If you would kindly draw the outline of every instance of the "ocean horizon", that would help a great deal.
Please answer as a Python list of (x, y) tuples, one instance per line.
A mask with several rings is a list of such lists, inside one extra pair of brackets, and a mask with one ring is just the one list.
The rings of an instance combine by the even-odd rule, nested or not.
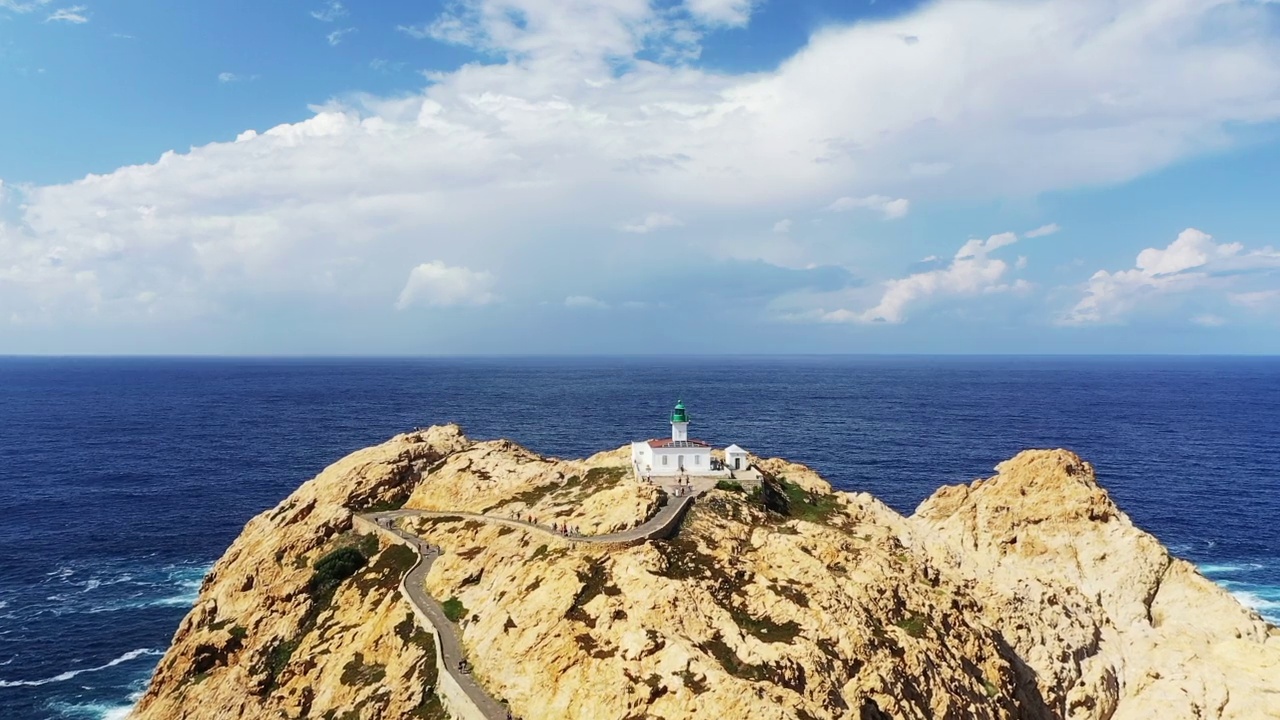
[(994, 465), (1029, 447), (1068, 447), (1095, 465), (1100, 482), (1137, 524), (1273, 623), (1280, 621), (1280, 481), (1273, 458), (1280, 457), (1280, 357), (1254, 355), (865, 355), (513, 356), (0, 356), (0, 510), (8, 520), (0, 533), (0, 717), (17, 719), (122, 718), (137, 698), (208, 570), (249, 519), (346, 454), (416, 427), (457, 421), (473, 439), (509, 438), (545, 455), (578, 457), (667, 433), (666, 414), (678, 398), (689, 407), (692, 437), (806, 463), (842, 490), (868, 491), (906, 515), (939, 487), (989, 476)]

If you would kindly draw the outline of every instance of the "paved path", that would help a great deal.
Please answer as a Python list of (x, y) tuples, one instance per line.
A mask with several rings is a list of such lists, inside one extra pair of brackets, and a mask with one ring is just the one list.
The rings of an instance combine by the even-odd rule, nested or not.
[(360, 516), (377, 526), (384, 532), (392, 533), (407, 543), (418, 554), (418, 561), (405, 577), (401, 586), (407, 598), (432, 624), (439, 642), (445, 669), (485, 717), (491, 720), (507, 720), (508, 708), (494, 699), (474, 680), (471, 674), (460, 672), (459, 663), (464, 657), (457, 626), (448, 620), (439, 602), (425, 591), (426, 578), (439, 552), (421, 539), (394, 526), (395, 519), (407, 517), (457, 517), (534, 531), (570, 542), (598, 544), (629, 544), (672, 535), (678, 526), (674, 521), (685, 511), (697, 496), (714, 486), (714, 481), (695, 479), (684, 497), (674, 497), (675, 486), (665, 487), (669, 502), (652, 518), (631, 530), (600, 536), (564, 536), (550, 528), (513, 519), (465, 512), (402, 510), (365, 514)]
[(418, 553), (418, 561), (405, 577), (401, 586), (408, 600), (426, 616), (435, 628), (445, 669), (485, 717), (494, 720), (504, 720), (509, 717), (507, 707), (493, 699), (473, 678), (471, 674), (462, 672), (458, 663), (465, 658), (455, 624), (447, 619), (441, 605), (425, 591), (426, 578), (434, 561), (438, 556), (438, 552), (422, 540), (388, 524), (383, 525), (376, 519), (380, 514), (369, 516), (385, 530), (395, 534), (404, 539)]
[(676, 498), (673, 493), (674, 488), (665, 488), (669, 494), (668, 502), (656, 515), (644, 523), (630, 530), (604, 535), (564, 535), (547, 526), (535, 524), (512, 518), (457, 511), (436, 511), (405, 509), (365, 515), (376, 522), (383, 518), (391, 520), (408, 517), (433, 517), (437, 518), (452, 517), (474, 520), (526, 530), (530, 530), (571, 542), (605, 544), (626, 544), (654, 539), (673, 529), (666, 527), (673, 519), (685, 511), (698, 494), (706, 490), (692, 485), (688, 495)]

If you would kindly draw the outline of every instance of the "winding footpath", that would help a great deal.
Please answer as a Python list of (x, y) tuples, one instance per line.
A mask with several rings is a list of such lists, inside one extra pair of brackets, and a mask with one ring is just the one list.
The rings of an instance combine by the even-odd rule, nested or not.
[[(418, 560), (400, 582), (400, 591), (413, 607), (418, 621), (427, 623), (436, 640), (438, 669), (447, 674), (455, 688), (441, 686), (443, 699), (458, 720), (506, 720), (511, 717), (507, 706), (499, 702), (484, 690), (470, 673), (461, 670), (460, 664), (465, 658), (457, 625), (448, 620), (440, 603), (425, 591), (426, 578), (440, 551), (420, 538), (395, 527), (395, 520), (408, 517), (456, 517), (533, 531), (573, 543), (592, 544), (633, 544), (674, 535), (684, 515), (696, 497), (712, 487), (715, 483), (695, 480), (693, 485), (686, 487), (687, 495), (675, 497), (676, 486), (663, 487), (668, 493), (668, 502), (648, 521), (630, 530), (606, 535), (590, 536), (564, 535), (546, 527), (518, 520), (465, 512), (402, 510), (355, 515), (357, 521), (414, 550)], [(451, 691), (456, 689), (466, 696), (464, 703)]]

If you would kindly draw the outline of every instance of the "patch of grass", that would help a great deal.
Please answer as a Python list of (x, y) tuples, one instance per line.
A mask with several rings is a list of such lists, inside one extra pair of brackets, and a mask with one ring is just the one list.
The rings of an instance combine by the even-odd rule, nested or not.
[(788, 501), (789, 516), (797, 519), (820, 524), (828, 524), (832, 516), (840, 513), (840, 504), (835, 496), (806, 491), (798, 485), (784, 481), (780, 482)]
[(912, 638), (921, 638), (925, 636), (928, 626), (926, 618), (919, 615), (912, 614), (904, 618), (896, 623), (898, 627), (902, 629)]
[(230, 629), (229, 632), (230, 636), (235, 640), (243, 642), (242, 641), (247, 638), (248, 630), (242, 626), (237, 624)]
[(744, 493), (746, 492), (743, 486), (739, 482), (733, 481), (721, 480), (716, 483), (715, 489), (720, 490), (738, 493)]
[(998, 696), (999, 692), (996, 686), (990, 680), (984, 679), (983, 682), (984, 690), (989, 698), (994, 698)]
[(446, 618), (455, 623), (458, 622), (467, 615), (467, 609), (457, 597), (451, 597), (442, 604), (442, 608)]

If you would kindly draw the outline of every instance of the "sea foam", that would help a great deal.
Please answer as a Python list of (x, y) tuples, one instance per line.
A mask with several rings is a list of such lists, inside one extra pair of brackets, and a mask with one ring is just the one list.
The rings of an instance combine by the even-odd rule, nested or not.
[(150, 648), (143, 648), (129, 651), (102, 665), (94, 667), (67, 671), (48, 678), (37, 680), (24, 680), (10, 681), (0, 680), (0, 688), (9, 687), (35, 687), (65, 681), (86, 673), (101, 671), (145, 656), (162, 655), (163, 651)]

